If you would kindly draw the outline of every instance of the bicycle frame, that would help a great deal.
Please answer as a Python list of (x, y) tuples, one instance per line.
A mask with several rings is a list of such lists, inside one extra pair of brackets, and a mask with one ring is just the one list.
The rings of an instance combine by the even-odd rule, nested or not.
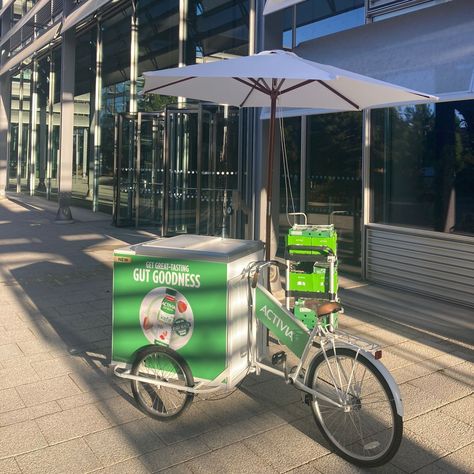
[[(362, 338), (348, 334), (341, 330), (333, 331), (331, 322), (329, 330), (322, 326), (319, 320), (311, 331), (301, 322), (269, 292), (261, 284), (249, 285), (249, 289), (251, 297), (249, 326), (249, 371), (258, 374), (263, 370), (283, 378), (299, 390), (342, 409), (345, 405), (344, 397), (348, 394), (340, 393), (338, 402), (309, 387), (306, 380), (302, 382), (299, 375), (306, 363), (315, 339), (319, 337), (320, 350), (328, 362), (325, 346), (328, 342), (336, 353), (337, 348), (348, 347), (354, 350), (357, 358), (360, 354), (374, 364), (383, 375), (394, 395), (398, 413), (403, 416), (403, 407), (398, 386), (389, 372), (371, 353), (378, 349), (377, 345)], [(260, 361), (261, 356), (257, 352), (257, 327), (258, 321), (271, 331), (286, 347), (298, 357), (299, 361), (294, 372), (288, 374)], [(212, 393), (222, 388), (222, 383), (228, 375), (226, 369), (213, 381), (198, 381), (195, 386), (189, 387), (129, 374), (131, 372), (115, 366), (114, 373), (119, 377), (156, 385), (158, 387), (165, 387), (196, 394)], [(339, 367), (336, 375), (330, 370), (335, 386), (343, 386)], [(351, 381), (354, 373), (350, 373), (348, 378), (344, 373), (346, 380)], [(272, 262), (265, 262), (259, 269)], [(255, 270), (252, 266), (248, 271)]]

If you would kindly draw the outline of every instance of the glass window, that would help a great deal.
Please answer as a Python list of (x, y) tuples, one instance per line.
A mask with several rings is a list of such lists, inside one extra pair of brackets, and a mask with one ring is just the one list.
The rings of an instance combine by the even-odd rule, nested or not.
[[(323, 0), (316, 2), (309, 0), (296, 5), (296, 45), (306, 41), (338, 32), (365, 24), (365, 15), (364, 0)], [(287, 8), (285, 12), (283, 39), (283, 45), (288, 48), (292, 48), (293, 8)]]
[(129, 99), (130, 60), (131, 26), (131, 7), (122, 10), (116, 15), (108, 19), (102, 24), (103, 32), (102, 39), (103, 43), (102, 88), (102, 106), (100, 114), (101, 138), (101, 153), (99, 177), (99, 189), (98, 193), (99, 205), (105, 206), (104, 210), (110, 210), (113, 203), (114, 155), (114, 134), (115, 118), (117, 114), (128, 111)]
[(446, 232), (465, 234), (474, 234), (474, 146), (474, 101), (470, 100), (376, 110), (372, 111), (371, 184), (374, 194), (373, 222), (389, 224)]
[(90, 131), (90, 123), (94, 108), (95, 73), (96, 53), (96, 40), (97, 34), (95, 26), (76, 39), (75, 81), (74, 98), (74, 118), (72, 196), (76, 199), (92, 201), (93, 169), (91, 138)]
[(362, 114), (358, 112), (347, 112), (312, 116), (308, 118), (306, 189), (306, 212), (310, 224), (326, 224), (333, 223), (338, 233), (338, 254), (342, 270), (360, 272), (360, 260), (361, 196), (362, 128)]

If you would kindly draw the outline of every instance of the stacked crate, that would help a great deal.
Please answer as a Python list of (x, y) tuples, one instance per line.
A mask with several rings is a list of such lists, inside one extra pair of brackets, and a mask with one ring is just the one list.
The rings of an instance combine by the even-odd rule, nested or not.
[[(294, 304), (293, 309), (295, 316), (311, 329), (315, 325), (316, 316), (315, 312), (305, 306), (306, 300), (337, 301), (338, 278), (336, 257), (337, 253), (337, 234), (333, 225), (296, 225), (289, 229), (287, 238), (286, 255), (288, 269), (287, 276), (287, 305), (290, 297), (294, 297)], [(333, 284), (331, 289), (330, 281), (330, 266), (333, 266)]]

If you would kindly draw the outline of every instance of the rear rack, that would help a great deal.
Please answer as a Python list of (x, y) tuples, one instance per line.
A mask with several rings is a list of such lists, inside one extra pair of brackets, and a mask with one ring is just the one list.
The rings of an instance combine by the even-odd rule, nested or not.
[(354, 335), (346, 332), (342, 330), (337, 329), (335, 333), (334, 332), (335, 339), (349, 344), (357, 346), (362, 349), (368, 352), (372, 352), (376, 351), (380, 349), (379, 345), (371, 341), (369, 341), (359, 336)]

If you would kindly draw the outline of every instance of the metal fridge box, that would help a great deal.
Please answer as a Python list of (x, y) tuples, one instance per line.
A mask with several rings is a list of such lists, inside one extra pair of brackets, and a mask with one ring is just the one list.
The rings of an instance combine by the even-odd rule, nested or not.
[[(231, 386), (246, 375), (249, 364), (248, 342), (249, 330), (248, 281), (241, 273), (249, 263), (263, 259), (263, 244), (259, 241), (251, 241), (196, 235), (180, 235), (175, 237), (159, 239), (114, 250), (114, 257), (112, 348), (112, 363), (123, 367), (132, 365), (136, 352), (141, 348), (151, 344), (168, 345), (186, 359), (196, 380), (212, 380), (218, 378)], [(170, 334), (163, 338), (167, 331), (162, 322), (156, 322), (166, 309), (165, 319), (171, 317)], [(161, 333), (155, 328), (161, 323)]]

